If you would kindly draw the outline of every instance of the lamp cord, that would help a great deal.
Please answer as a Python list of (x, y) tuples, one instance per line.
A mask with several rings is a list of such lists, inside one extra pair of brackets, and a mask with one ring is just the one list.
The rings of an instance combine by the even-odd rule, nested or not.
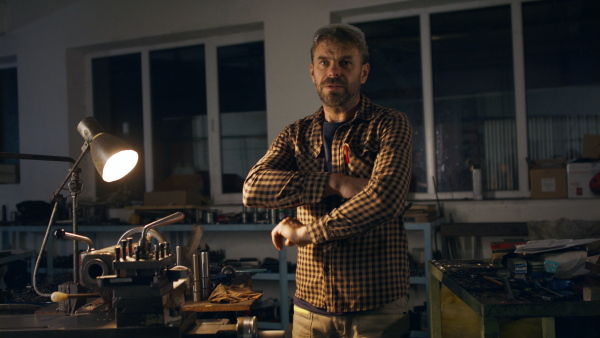
[(51, 294), (42, 292), (38, 289), (37, 284), (37, 274), (42, 255), (46, 247), (47, 242), (50, 234), (52, 225), (57, 209), (59, 201), (57, 200), (54, 204), (52, 212), (46, 231), (40, 250), (38, 254), (34, 268), (32, 279), (33, 288), (38, 295), (44, 297), (51, 297)]

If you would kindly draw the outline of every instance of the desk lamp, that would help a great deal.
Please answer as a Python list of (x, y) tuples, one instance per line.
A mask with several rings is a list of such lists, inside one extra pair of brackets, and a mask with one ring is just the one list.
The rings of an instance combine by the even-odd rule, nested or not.
[[(51, 295), (39, 291), (37, 287), (37, 273), (40, 261), (53, 225), (58, 205), (64, 198), (60, 193), (69, 179), (69, 189), (72, 200), (72, 233), (77, 234), (78, 227), (77, 218), (78, 197), (83, 187), (79, 179), (79, 164), (85, 155), (90, 152), (96, 169), (104, 181), (112, 182), (120, 179), (129, 173), (135, 166), (138, 160), (138, 154), (133, 150), (122, 140), (105, 132), (98, 122), (92, 117), (86, 117), (78, 123), (77, 130), (84, 140), (81, 153), (69, 170), (67, 175), (50, 198), (54, 204), (48, 225), (34, 269), (32, 279), (34, 289), (37, 294), (44, 297), (51, 297)], [(78, 286), (78, 241), (73, 241), (73, 277), (74, 285)], [(9, 156), (5, 153), (4, 157), (26, 159), (53, 160), (61, 160), (62, 158), (52, 156), (12, 154), (15, 156)]]

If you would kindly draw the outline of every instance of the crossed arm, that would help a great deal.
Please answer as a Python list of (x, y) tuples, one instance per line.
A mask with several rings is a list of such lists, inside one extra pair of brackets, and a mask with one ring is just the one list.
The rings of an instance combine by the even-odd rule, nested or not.
[[(291, 245), (304, 246), (310, 244), (311, 240), (307, 227), (294, 217), (288, 217), (282, 221), (272, 230), (271, 235), (273, 244), (278, 250), (282, 250), (284, 246), (293, 246)], [(338, 195), (346, 199), (352, 198), (366, 187), (369, 179), (361, 178), (355, 178), (337, 173), (333, 173), (328, 176), (324, 193), (323, 198), (334, 195)]]

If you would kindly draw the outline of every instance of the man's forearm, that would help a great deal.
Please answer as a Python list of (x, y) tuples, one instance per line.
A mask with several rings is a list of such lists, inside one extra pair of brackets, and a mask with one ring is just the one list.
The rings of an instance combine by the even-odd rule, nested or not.
[(308, 172), (288, 171), (269, 169), (255, 170), (253, 169), (246, 180), (244, 186), (243, 201), (245, 205), (254, 207), (275, 208), (287, 208), (296, 207), (301, 205), (318, 203), (322, 200), (328, 174), (323, 172)]
[(333, 195), (337, 195), (343, 198), (348, 199), (353, 197), (361, 191), (368, 185), (369, 179), (363, 178), (354, 178), (343, 174), (331, 173), (328, 177), (323, 197), (328, 197)]

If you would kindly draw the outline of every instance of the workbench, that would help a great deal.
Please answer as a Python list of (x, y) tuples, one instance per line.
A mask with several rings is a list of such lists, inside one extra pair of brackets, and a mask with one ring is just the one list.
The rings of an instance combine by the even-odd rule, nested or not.
[(254, 299), (252, 300), (248, 300), (236, 303), (212, 303), (207, 300), (196, 302), (191, 301), (187, 301), (184, 305), (183, 310), (187, 312), (239, 312), (237, 311), (246, 312), (251, 311), (253, 304), (259, 299)]
[(600, 301), (573, 301), (560, 299), (554, 300), (534, 300), (517, 297), (509, 298), (504, 292), (502, 287), (494, 289), (492, 285), (485, 286), (480, 280), (484, 280), (483, 276), (495, 276), (498, 269), (490, 264), (479, 261), (465, 261), (461, 260), (445, 261), (429, 261), (429, 277), (430, 289), (429, 296), (431, 337), (442, 337), (441, 289), (444, 285), (481, 317), (480, 337), (499, 337), (499, 319), (542, 318), (542, 331), (544, 337), (555, 337), (555, 317), (600, 316)]

